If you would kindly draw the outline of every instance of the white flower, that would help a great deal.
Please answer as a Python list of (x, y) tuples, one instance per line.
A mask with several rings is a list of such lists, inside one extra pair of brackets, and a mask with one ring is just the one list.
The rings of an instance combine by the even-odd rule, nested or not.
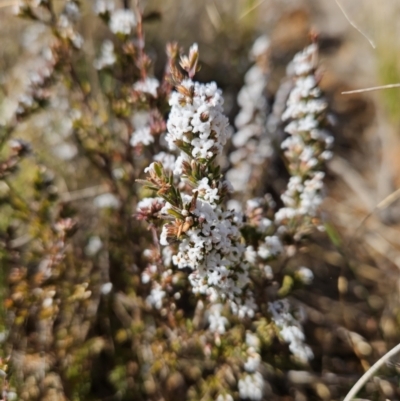
[(272, 316), (272, 319), (279, 329), (283, 340), (289, 344), (289, 349), (298, 360), (304, 363), (313, 358), (312, 350), (304, 343), (305, 336), (304, 335), (301, 324), (290, 312), (290, 305), (287, 299), (282, 300), (269, 303), (269, 310)]
[[(179, 212), (190, 222), (195, 224), (181, 233), (178, 251), (172, 258), (172, 262), (180, 269), (192, 269), (189, 279), (194, 293), (206, 294), (211, 302), (223, 301), (229, 304), (233, 313), (241, 317), (248, 316), (252, 317), (256, 308), (254, 298), (248, 287), (249, 281), (249, 266), (244, 258), (245, 247), (242, 243), (240, 228), (243, 220), (241, 214), (231, 210), (226, 211), (220, 206), (221, 195), (232, 190), (229, 181), (211, 179), (206, 175), (193, 182), (187, 193), (181, 192), (183, 207)], [(187, 79), (181, 83), (181, 92), (173, 92), (170, 99), (171, 110), (168, 118), (166, 140), (171, 150), (179, 149), (180, 153), (175, 162), (173, 173), (181, 183), (186, 183), (186, 177), (183, 177), (186, 162), (189, 166), (194, 163), (202, 164), (220, 154), (229, 134), (228, 121), (222, 110), (223, 101), (222, 94), (215, 83), (203, 84)], [(225, 319), (216, 312), (210, 315), (210, 324), (211, 330), (223, 331)], [(164, 224), (160, 237), (160, 245), (168, 245), (168, 224)], [(172, 206), (167, 202), (161, 211), (160, 215), (167, 215)], [(166, 155), (160, 154), (154, 159), (163, 163)], [(154, 169), (154, 162), (144, 170), (151, 173)]]
[(156, 98), (157, 96), (157, 90), (159, 86), (159, 81), (155, 78), (150, 78), (148, 77), (144, 80), (136, 82), (133, 86), (133, 89), (139, 92), (147, 93), (151, 95)]
[(164, 265), (164, 266), (169, 267), (172, 263), (173, 251), (171, 247), (167, 246), (162, 249), (162, 257)]
[(82, 47), (83, 43), (83, 38), (80, 34), (75, 31), (73, 27), (73, 23), (67, 15), (63, 13), (64, 14), (61, 14), (58, 20), (57, 25), (58, 31), (61, 37), (62, 37), (69, 40), (75, 48), (79, 49)]
[(232, 142), (233, 143), (235, 147), (239, 148), (247, 144), (247, 143), (253, 136), (257, 135), (257, 132), (258, 128), (255, 124), (251, 125), (250, 124), (245, 126), (234, 134)]
[(94, 205), (98, 208), (107, 208), (116, 209), (120, 206), (120, 202), (116, 196), (110, 193), (104, 193), (94, 198)]
[(260, 245), (258, 249), (258, 255), (263, 259), (267, 259), (273, 256), (277, 256), (279, 254), (283, 251), (283, 247), (280, 238), (277, 236), (267, 236), (264, 241), (265, 243)]
[(146, 303), (150, 306), (151, 306), (157, 309), (161, 309), (162, 305), (163, 298), (165, 297), (166, 293), (167, 292), (163, 291), (161, 285), (155, 282), (154, 281), (153, 286), (153, 287), (150, 294), (146, 299)]
[(160, 152), (153, 157), (153, 160), (160, 162), (163, 166), (164, 170), (168, 170), (173, 171), (175, 166), (175, 162), (176, 160), (174, 155), (164, 152)]
[(247, 345), (252, 348), (257, 350), (258, 348), (259, 350), (260, 342), (260, 341), (258, 337), (254, 334), (249, 331), (247, 331), (245, 340), (246, 344)]
[(136, 17), (132, 11), (128, 9), (119, 9), (112, 12), (109, 24), (110, 29), (114, 34), (118, 34), (129, 35), (134, 27), (137, 25)]
[(102, 241), (101, 241), (100, 237), (96, 236), (93, 236), (89, 238), (89, 241), (86, 247), (85, 248), (85, 254), (89, 256), (93, 256), (97, 254), (101, 249), (103, 245)]
[[(194, 271), (188, 276), (194, 292), (206, 294), (213, 300), (219, 299), (228, 301), (233, 312), (242, 317), (247, 316), (253, 316), (256, 306), (252, 295), (248, 290), (244, 290), (249, 282), (248, 266), (244, 260), (245, 247), (241, 243), (240, 228), (241, 220), (234, 211), (223, 211), (209, 200), (204, 200), (197, 198), (196, 207), (192, 213), (203, 221), (199, 228), (188, 229), (179, 245), (178, 253), (172, 257), (173, 263), (179, 268), (190, 268)], [(211, 318), (212, 327), (221, 331), (224, 318), (217, 318), (217, 311)], [(165, 224), (162, 231), (160, 240), (160, 244), (168, 244), (167, 237), (167, 229)], [(202, 188), (201, 192), (198, 188), (194, 190), (204, 193), (204, 188), (208, 189), (208, 178), (200, 184)], [(190, 203), (193, 198), (186, 196), (185, 202)]]
[(67, 160), (67, 161), (72, 159), (77, 155), (78, 151), (77, 147), (75, 145), (65, 142), (63, 142), (53, 146), (52, 150), (55, 155), (62, 160)]
[(251, 373), (255, 372), (258, 368), (260, 364), (261, 359), (260, 355), (256, 352), (252, 352), (250, 356), (248, 356), (247, 360), (244, 365), (244, 369), (249, 373)]
[(70, 20), (75, 22), (76, 21), (80, 18), (80, 11), (78, 5), (73, 1), (68, 0), (65, 4), (64, 12)]
[(248, 399), (256, 401), (261, 400), (263, 396), (264, 380), (260, 372), (256, 372), (252, 374), (245, 374), (244, 378), (240, 379), (238, 383), (239, 393), (240, 397), (244, 399)]
[(53, 298), (49, 297), (48, 297), (44, 299), (42, 303), (42, 307), (44, 308), (48, 308), (52, 306), (53, 302)]
[(141, 276), (141, 280), (143, 284), (146, 284), (150, 282), (151, 277), (147, 271), (144, 271)]
[(141, 276), (141, 280), (143, 284), (145, 284), (149, 283), (152, 278), (157, 271), (157, 266), (155, 265), (150, 265), (142, 272)]
[(271, 267), (272, 266), (267, 265), (263, 265), (262, 270), (265, 276), (268, 280), (272, 280), (274, 276), (273, 271)]
[(308, 285), (312, 283), (314, 276), (313, 272), (308, 268), (303, 266), (296, 271), (296, 273), (297, 275), (303, 283)]
[(251, 50), (251, 55), (254, 57), (258, 57), (263, 55), (267, 53), (269, 49), (270, 45), (270, 41), (268, 37), (269, 36), (263, 35), (259, 37), (258, 37), (254, 43)]
[(223, 306), (222, 304), (214, 304), (210, 307), (208, 315), (209, 329), (211, 332), (215, 332), (220, 334), (224, 334), (226, 330), (226, 326), (228, 325), (228, 319), (225, 317), (221, 315), (221, 313)]
[(111, 0), (96, 0), (95, 4), (94, 9), (95, 14), (99, 15), (103, 15), (107, 13), (111, 13), (114, 10), (115, 6), (114, 2)]
[(317, 56), (318, 49), (317, 44), (313, 43), (307, 47), (302, 51), (296, 54), (292, 62), (288, 65), (287, 70), (287, 75), (298, 75), (296, 76), (307, 75), (312, 73), (316, 66)]
[(0, 344), (4, 343), (5, 341), (8, 337), (9, 332), (7, 331), (4, 331), (0, 332)]
[[(9, 400), (7, 401), (12, 401), (17, 400), (18, 397), (16, 392), (12, 391), (8, 391), (7, 393), (6, 391), (6, 395), (5, 399)], [(231, 400), (233, 401), (233, 399)]]
[(135, 111), (131, 118), (132, 123), (136, 130), (137, 129), (142, 128), (150, 125), (150, 113), (147, 111), (142, 110), (138, 111)]
[(193, 91), (193, 98), (189, 99), (177, 92), (173, 92), (170, 99), (171, 110), (167, 124), (168, 132), (166, 139), (171, 150), (175, 149), (175, 141), (182, 141), (191, 144), (193, 158), (210, 159), (215, 155), (221, 153), (222, 148), (225, 144), (228, 137), (228, 121), (222, 112), (222, 108), (223, 100), (221, 91), (218, 89), (215, 83), (203, 84), (187, 79), (180, 84), (186, 88)]
[(156, 198), (152, 197), (146, 197), (139, 201), (137, 205), (137, 211), (139, 211), (142, 209), (146, 209), (151, 207), (155, 204), (158, 203), (162, 205), (164, 205), (165, 201), (161, 198), (157, 197)]
[(285, 132), (290, 135), (281, 144), (288, 162), (289, 171), (292, 175), (288, 183), (286, 191), (280, 196), (285, 206), (275, 214), (275, 223), (279, 225), (278, 232), (286, 232), (285, 223), (294, 226), (295, 221), (305, 233), (312, 225), (311, 218), (317, 216), (318, 209), (322, 202), (322, 194), (324, 173), (318, 170), (325, 161), (331, 157), (331, 152), (326, 150), (331, 146), (333, 139), (321, 126), (321, 122), (325, 119), (327, 104), (321, 97), (321, 92), (314, 74), (316, 67), (318, 47), (314, 43), (294, 57), (291, 68), (294, 80), (294, 86), (289, 95), (285, 110), (282, 115), (282, 121), (289, 121), (285, 128)]
[[(235, 120), (237, 131), (233, 136), (232, 141), (237, 150), (230, 154), (230, 160), (233, 166), (227, 173), (227, 177), (230, 179), (235, 190), (243, 192), (248, 188), (248, 182), (260, 175), (260, 166), (273, 155), (273, 150), (270, 139), (267, 135), (267, 129), (266, 125), (268, 109), (268, 103), (265, 95), (265, 91), (268, 80), (268, 73), (265, 58), (262, 58), (254, 65), (249, 69), (245, 76), (245, 84), (238, 93), (237, 100), (240, 110)], [(255, 43), (251, 53), (251, 57), (256, 59), (260, 56), (267, 53), (269, 45), (268, 37), (260, 37)]]
[(198, 191), (200, 195), (203, 199), (207, 201), (211, 204), (213, 204), (221, 198), (218, 194), (218, 188), (211, 188), (209, 185), (209, 179), (205, 177), (200, 182), (197, 188)]
[(105, 40), (102, 44), (100, 53), (100, 57), (95, 60), (94, 62), (94, 66), (97, 70), (101, 70), (107, 67), (109, 67), (115, 64), (116, 60), (116, 56), (114, 52), (114, 46), (113, 42), (109, 40)]
[(160, 245), (164, 246), (168, 246), (169, 244), (167, 238), (167, 227), (165, 224), (162, 229), (162, 231), (160, 237)]
[(177, 176), (181, 176), (183, 172), (183, 163), (188, 160), (188, 156), (183, 154), (182, 154), (176, 158), (175, 166), (173, 170), (173, 174)]
[(136, 147), (134, 146), (142, 145), (147, 146), (154, 142), (154, 138), (152, 134), (151, 135), (151, 131), (150, 127), (145, 127), (138, 129), (132, 133), (131, 139), (130, 142), (131, 146)]
[(113, 287), (113, 284), (111, 282), (107, 282), (102, 285), (100, 290), (103, 295), (106, 295), (110, 293)]
[(125, 174), (125, 170), (122, 168), (116, 168), (112, 170), (112, 174), (115, 179), (118, 180), (122, 179), (123, 178)]
[(257, 259), (257, 253), (254, 248), (253, 246), (248, 246), (246, 249), (245, 256), (245, 260), (249, 262), (251, 264), (255, 264)]
[(227, 203), (227, 209), (230, 210), (234, 210), (236, 213), (241, 214), (242, 212), (242, 204), (238, 201), (234, 199), (229, 199)]

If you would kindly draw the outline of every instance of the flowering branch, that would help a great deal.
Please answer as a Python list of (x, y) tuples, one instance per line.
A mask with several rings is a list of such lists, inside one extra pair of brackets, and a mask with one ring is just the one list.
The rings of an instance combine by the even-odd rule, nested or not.
[(215, 83), (203, 84), (192, 81), (191, 77), (197, 69), (198, 55), (197, 45), (193, 45), (188, 56), (181, 57), (181, 65), (190, 78), (182, 78), (181, 73), (173, 74), (176, 91), (172, 93), (170, 100), (171, 110), (167, 124), (166, 140), (171, 150), (178, 150), (179, 154), (172, 169), (165, 169), (161, 162), (154, 162), (145, 170), (148, 174), (146, 184), (151, 189), (157, 191), (157, 195), (164, 199), (166, 203), (160, 213), (160, 217), (169, 220), (162, 228), (160, 244), (167, 245), (174, 241), (179, 240), (178, 253), (173, 256), (173, 262), (179, 269), (190, 268), (192, 272), (189, 277), (193, 292), (207, 295), (213, 303), (218, 300), (228, 301), (234, 313), (242, 317), (254, 315), (255, 305), (249, 286), (249, 265), (244, 260), (244, 248), (240, 232), (242, 224), (240, 215), (231, 210), (224, 210), (223, 205), (224, 198), (231, 190), (230, 182), (224, 180), (214, 160), (220, 155), (228, 137), (228, 120), (223, 114), (223, 101), (222, 94)]

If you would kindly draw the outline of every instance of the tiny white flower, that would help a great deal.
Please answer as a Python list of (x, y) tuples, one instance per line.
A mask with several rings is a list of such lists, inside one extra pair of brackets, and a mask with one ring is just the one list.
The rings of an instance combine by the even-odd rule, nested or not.
[(303, 283), (308, 285), (311, 284), (314, 278), (314, 274), (313, 273), (309, 268), (302, 266), (295, 272)]
[(226, 327), (228, 323), (228, 319), (225, 317), (221, 315), (221, 313), (223, 306), (222, 304), (215, 304), (213, 305), (212, 305), (209, 311), (208, 319), (209, 323), (209, 329), (211, 332), (215, 332), (220, 334), (224, 334), (226, 330)]
[(150, 127), (142, 127), (144, 128), (140, 128), (133, 132), (131, 138), (130, 142), (131, 146), (136, 147), (134, 146), (142, 145), (147, 146), (154, 142), (154, 138), (152, 134), (151, 135), (151, 131)]
[(137, 25), (136, 17), (132, 11), (128, 9), (119, 9), (112, 12), (109, 24), (110, 29), (114, 34), (118, 34), (129, 35), (134, 27)]
[(75, 145), (65, 142), (63, 142), (56, 145), (52, 148), (53, 153), (59, 158), (63, 160), (67, 161), (72, 159), (77, 155), (78, 151), (77, 147)]
[(244, 365), (244, 369), (249, 373), (251, 373), (255, 372), (258, 368), (260, 364), (261, 358), (259, 354), (255, 352), (247, 358), (247, 360)]
[(89, 238), (89, 241), (85, 248), (85, 254), (89, 256), (93, 256), (97, 254), (101, 249), (103, 246), (103, 244), (99, 236), (93, 236)]
[(48, 297), (44, 299), (42, 303), (43, 308), (47, 308), (51, 307), (53, 303), (53, 299), (49, 297)]
[(113, 287), (113, 284), (110, 282), (106, 282), (108, 283), (104, 283), (101, 287), (101, 293), (104, 295), (106, 295), (110, 293)]
[(154, 286), (151, 291), (150, 295), (146, 298), (146, 302), (148, 305), (153, 307), (157, 309), (161, 309), (163, 300), (166, 294), (166, 292), (162, 290), (162, 288), (158, 283), (154, 283)]
[(147, 93), (151, 95), (156, 98), (157, 96), (157, 90), (159, 86), (159, 81), (155, 78), (151, 78), (147, 77), (145, 80), (136, 82), (133, 86), (133, 89), (140, 92)]
[(238, 383), (239, 393), (240, 397), (244, 399), (249, 399), (253, 401), (257, 401), (262, 399), (263, 395), (264, 384), (264, 380), (260, 372), (254, 372), (256, 373), (244, 375), (244, 378), (240, 379)]
[(270, 41), (268, 37), (269, 36), (263, 35), (259, 37), (258, 37), (254, 43), (251, 50), (251, 54), (255, 57), (258, 57), (265, 54), (268, 50), (270, 46)]
[(106, 14), (107, 13), (112, 13), (110, 12), (114, 11), (115, 5), (113, 1), (111, 0), (96, 0), (94, 7), (94, 10), (95, 14), (100, 15)]
[(101, 46), (100, 55), (94, 62), (94, 66), (97, 70), (101, 70), (107, 67), (109, 67), (115, 64), (116, 62), (116, 56), (114, 52), (114, 46), (113, 42), (109, 40), (105, 40)]
[(160, 152), (153, 157), (154, 160), (160, 162), (163, 166), (164, 170), (168, 170), (173, 171), (174, 169), (175, 164), (176, 160), (174, 155), (164, 152)]
[(94, 205), (98, 208), (102, 209), (103, 208), (107, 208), (116, 209), (120, 206), (120, 202), (117, 197), (113, 194), (109, 193), (104, 193), (94, 198)]

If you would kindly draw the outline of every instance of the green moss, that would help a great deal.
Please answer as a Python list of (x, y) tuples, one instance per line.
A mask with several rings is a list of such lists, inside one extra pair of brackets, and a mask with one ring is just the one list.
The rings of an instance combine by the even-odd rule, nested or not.
[[(400, 83), (400, 61), (398, 53), (395, 49), (386, 47), (382, 45), (380, 52), (377, 57), (378, 61), (378, 72), (381, 85)], [(389, 89), (381, 90), (379, 94), (382, 99), (384, 106), (384, 108), (387, 112), (392, 123), (398, 125), (400, 124), (400, 115), (399, 111), (400, 107), (400, 89), (395, 88), (393, 89)]]

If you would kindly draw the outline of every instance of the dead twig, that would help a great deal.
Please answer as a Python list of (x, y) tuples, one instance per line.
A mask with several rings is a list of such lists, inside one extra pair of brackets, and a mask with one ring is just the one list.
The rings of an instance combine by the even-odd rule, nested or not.
[(377, 361), (356, 383), (352, 388), (343, 401), (349, 401), (353, 400), (356, 395), (371, 377), (393, 356), (400, 352), (400, 344), (399, 344), (388, 352)]
[(375, 43), (354, 23), (347, 14), (343, 7), (340, 3), (339, 0), (335, 0), (336, 2), (336, 3), (347, 20), (350, 24), (352, 26), (363, 36), (364, 36), (373, 48), (375, 49), (376, 47)]
[(373, 87), (365, 88), (356, 90), (346, 91), (341, 92), (341, 94), (354, 94), (368, 92), (375, 91), (383, 89), (387, 89), (398, 88), (400, 87), (400, 83), (395, 83), (397, 84), (392, 84), (384, 85)]

